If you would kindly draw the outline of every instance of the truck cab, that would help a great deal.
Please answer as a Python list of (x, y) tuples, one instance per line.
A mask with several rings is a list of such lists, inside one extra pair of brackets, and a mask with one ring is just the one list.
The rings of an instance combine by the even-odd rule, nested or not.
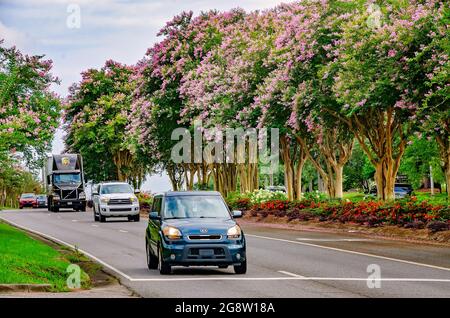
[(58, 212), (60, 208), (65, 208), (72, 209), (75, 211), (86, 211), (86, 195), (84, 187), (84, 178), (82, 160), (81, 154), (64, 154), (62, 155), (54, 155), (50, 158), (48, 158), (47, 173), (47, 182), (49, 186), (48, 205), (48, 210), (54, 212)]

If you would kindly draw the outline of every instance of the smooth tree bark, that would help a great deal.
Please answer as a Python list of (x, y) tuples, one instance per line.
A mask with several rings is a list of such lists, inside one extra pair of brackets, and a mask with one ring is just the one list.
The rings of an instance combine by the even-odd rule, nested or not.
[(450, 198), (450, 189), (449, 191), (450, 183), (450, 136), (444, 137), (445, 136), (436, 135), (436, 140), (439, 146), (441, 161), (442, 159), (442, 165), (445, 176), (446, 184), (446, 189), (448, 197)]
[(304, 165), (307, 159), (307, 153), (306, 149), (299, 144), (295, 138), (291, 138), (286, 135), (280, 137), (280, 148), (282, 160), (284, 164), (284, 169), (285, 183), (287, 195), (289, 201), (297, 200), (301, 200), (302, 196), (302, 182), (301, 178)]
[(372, 108), (367, 110), (366, 114), (362, 115), (352, 115), (351, 117), (343, 119), (348, 125), (372, 164), (375, 168), (375, 180), (377, 187), (377, 195), (380, 200), (394, 200), (394, 187), (398, 171), (400, 167), (400, 162), (405, 150), (407, 141), (407, 137), (411, 128), (411, 122), (404, 122), (396, 115), (394, 107), (390, 107), (385, 110)]
[(339, 140), (340, 135), (336, 128), (329, 130), (324, 134), (320, 143), (316, 143), (317, 155), (314, 155), (311, 150), (313, 147), (307, 145), (306, 139), (297, 136), (298, 143), (302, 145), (303, 149), (306, 149), (308, 159), (310, 160), (320, 175), (326, 187), (327, 192), (330, 198), (343, 198), (343, 168), (350, 158), (351, 156), (354, 144), (354, 139)]

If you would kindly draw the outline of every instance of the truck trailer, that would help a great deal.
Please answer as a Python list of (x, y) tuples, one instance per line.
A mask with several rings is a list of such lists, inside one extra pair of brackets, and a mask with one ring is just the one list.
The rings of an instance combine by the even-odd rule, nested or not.
[(59, 155), (53, 155), (47, 159), (47, 182), (49, 191), (48, 196), (48, 210), (54, 212), (59, 212), (60, 208), (65, 208), (72, 209), (75, 211), (86, 211), (86, 194), (84, 186), (84, 177), (82, 156), (79, 154), (63, 154)]

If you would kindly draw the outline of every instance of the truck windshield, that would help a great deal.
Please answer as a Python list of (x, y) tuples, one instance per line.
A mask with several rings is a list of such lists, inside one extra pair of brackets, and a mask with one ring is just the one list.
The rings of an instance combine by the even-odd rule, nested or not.
[(66, 184), (71, 183), (69, 184), (77, 183), (81, 183), (81, 178), (79, 173), (75, 173), (71, 174), (55, 174), (54, 177), (54, 183), (57, 184)]
[(222, 199), (218, 196), (179, 196), (177, 197), (166, 197), (165, 202), (164, 218), (167, 219), (190, 218), (224, 218), (231, 219), (230, 215)]
[(109, 185), (103, 185), (101, 188), (101, 193), (99, 194), (104, 194), (123, 193), (133, 193), (133, 190), (130, 185), (126, 184), (111, 184)]

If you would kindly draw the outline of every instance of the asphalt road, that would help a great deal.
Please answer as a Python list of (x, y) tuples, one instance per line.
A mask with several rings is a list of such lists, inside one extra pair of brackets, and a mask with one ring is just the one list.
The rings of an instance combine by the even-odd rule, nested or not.
[[(403, 243), (358, 236), (354, 234), (336, 234), (270, 229), (252, 226), (242, 226), (247, 237), (248, 271), (246, 275), (235, 275), (232, 268), (220, 269), (213, 267), (175, 268), (171, 276), (161, 276), (157, 270), (150, 271), (146, 268), (144, 235), (147, 222), (144, 218), (138, 223), (118, 219), (102, 223), (94, 222), (92, 212), (68, 212), (52, 213), (41, 209), (11, 211), (0, 211), (0, 218), (13, 224), (76, 247), (101, 263), (127, 286), (143, 297), (250, 297), (450, 297), (450, 248), (412, 243)], [(380, 274), (378, 281), (373, 279), (378, 270)]]

